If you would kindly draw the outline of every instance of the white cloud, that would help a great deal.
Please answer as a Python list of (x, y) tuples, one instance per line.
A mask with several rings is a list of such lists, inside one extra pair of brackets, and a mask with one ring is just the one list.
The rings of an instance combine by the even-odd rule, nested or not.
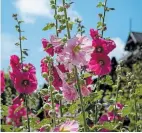
[(14, 4), (19, 11), (22, 18), (22, 20), (23, 18), (25, 22), (30, 23), (34, 23), (35, 21), (37, 16), (41, 16), (45, 17), (52, 18), (52, 11), (50, 7), (50, 1), (48, 0), (16, 0), (16, 2)]
[[(39, 16), (46, 17), (50, 19), (53, 19), (53, 13), (54, 15), (53, 11), (50, 6), (50, 1), (48, 0), (16, 0), (16, 2), (14, 4), (17, 9), (18, 9), (19, 13), (23, 20), (27, 23), (34, 23), (36, 20), (38, 15)], [(73, 10), (72, 6), (68, 11), (68, 16), (72, 17), (71, 18), (71, 20), (73, 20), (77, 17), (81, 18), (81, 17), (77, 11)]]
[(116, 57), (117, 60), (121, 59), (122, 57), (126, 55), (126, 53), (128, 52), (124, 51), (125, 44), (123, 40), (120, 39), (122, 38), (117, 37), (115, 38), (110, 38), (116, 43), (116, 47), (109, 55), (110, 57), (114, 57), (112, 56)]
[(77, 11), (73, 10), (72, 6), (70, 9), (69, 7), (68, 14), (68, 15), (71, 19), (73, 21), (77, 18), (82, 19), (82, 18)]
[(1, 56), (2, 60), (8, 60), (9, 59), (11, 54), (17, 54), (19, 49), (19, 47), (15, 46), (15, 44), (17, 41), (16, 37), (9, 34), (3, 34), (2, 32), (1, 37)]

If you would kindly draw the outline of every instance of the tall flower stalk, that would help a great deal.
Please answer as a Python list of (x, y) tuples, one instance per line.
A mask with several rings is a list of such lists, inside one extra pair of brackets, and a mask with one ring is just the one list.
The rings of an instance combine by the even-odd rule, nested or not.
[[(77, 86), (79, 94), (81, 106), (83, 118), (84, 124), (84, 130), (86, 133), (87, 129), (86, 119), (84, 106), (83, 97), (81, 93), (81, 91), (79, 79), (78, 75), (77, 68), (78, 67), (74, 66), (75, 73), (75, 77), (77, 82)], [(68, 38), (69, 40), (71, 38), (69, 26), (68, 22), (67, 11), (65, 5), (65, 0), (62, 0), (63, 5), (64, 9), (64, 13), (66, 21), (66, 26)]]
[[(13, 18), (16, 20), (18, 25), (15, 26), (19, 34), (19, 43), (16, 44), (19, 45), (20, 49), (20, 57), (22, 68), (23, 71), (23, 52), (25, 53), (27, 51), (23, 51), (22, 47), (22, 40), (26, 40), (27, 39), (23, 36), (22, 38), (21, 31), (22, 33), (21, 29), (21, 25), (20, 24), (24, 21), (19, 21), (17, 17), (17, 14), (13, 14)], [(28, 105), (28, 101), (27, 96), (28, 95), (24, 94), (26, 108), (27, 110), (27, 128), (29, 133), (30, 131), (30, 121), (28, 111), (29, 113)]]
[[(56, 30), (56, 36), (59, 37), (58, 26), (58, 19), (56, 17), (56, 22), (55, 26)], [(62, 100), (59, 100), (60, 108), (60, 117), (64, 116), (63, 115), (62, 110)], [(54, 15), (57, 16), (57, 0), (55, 0), (55, 11)]]
[(56, 125), (56, 119), (55, 115), (56, 115), (54, 101), (53, 93), (54, 87), (52, 85), (53, 78), (51, 74), (51, 70), (52, 72), (51, 67), (52, 62), (50, 58), (48, 64), (49, 70), (48, 81), (49, 83), (50, 95), (52, 107), (53, 119), (53, 127), (57, 126)]

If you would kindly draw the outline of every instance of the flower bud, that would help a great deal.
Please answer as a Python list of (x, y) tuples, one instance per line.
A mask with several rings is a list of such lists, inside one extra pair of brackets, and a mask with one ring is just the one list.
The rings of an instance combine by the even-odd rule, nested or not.
[(40, 93), (41, 91), (41, 94), (47, 95), (45, 94), (48, 94), (48, 89), (41, 89)]
[(134, 75), (131, 75), (131, 77), (130, 77), (133, 81), (135, 79)]
[(119, 90), (118, 93), (121, 94), (124, 92), (121, 90)]
[(49, 110), (48, 115), (51, 117), (55, 117), (53, 116), (57, 114), (52, 110)]
[(46, 58), (42, 61), (45, 63), (48, 63), (48, 60)]
[(53, 79), (53, 76), (50, 75), (49, 77), (49, 81), (51, 81), (52, 83)]
[(46, 110), (50, 110), (51, 109), (51, 105), (49, 103), (45, 103), (47, 104), (44, 104), (43, 109)]
[(128, 82), (128, 87), (131, 87), (132, 83), (131, 85), (131, 82)]
[(54, 87), (53, 86), (49, 86), (48, 88), (50, 91), (54, 91)]
[(62, 94), (56, 94), (55, 97), (57, 101), (60, 101), (62, 98)]
[(100, 109), (102, 108), (102, 104), (101, 103), (97, 103), (97, 108)]
[(47, 78), (48, 74), (47, 72), (43, 72), (42, 75), (43, 78)]

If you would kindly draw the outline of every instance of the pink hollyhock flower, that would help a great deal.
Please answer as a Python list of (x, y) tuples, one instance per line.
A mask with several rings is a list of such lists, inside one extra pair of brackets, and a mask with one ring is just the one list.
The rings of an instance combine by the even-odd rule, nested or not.
[(117, 108), (121, 110), (123, 109), (124, 105), (118, 102), (116, 105)]
[(29, 73), (36, 74), (36, 68), (30, 63), (26, 64), (23, 64), (23, 67), (24, 71), (28, 71)]
[(21, 98), (18, 96), (13, 99), (13, 104), (17, 104), (21, 105), (22, 103), (23, 102), (24, 102), (23, 98)]
[(16, 55), (12, 55), (10, 58), (10, 64), (13, 70), (14, 69), (19, 69), (20, 67), (20, 58)]
[(69, 120), (59, 126), (57, 126), (54, 130), (53, 128), (53, 132), (78, 132), (79, 128), (79, 126), (78, 122), (74, 120), (70, 121)]
[(91, 43), (91, 41), (86, 37), (76, 36), (68, 40), (64, 47), (64, 48), (63, 52), (58, 55), (58, 62), (63, 62), (65, 64), (65, 68), (66, 66), (69, 70), (71, 68), (70, 65), (75, 65), (79, 67), (83, 66), (87, 64), (87, 60), (89, 60), (87, 56), (89, 56), (91, 53), (92, 48)]
[(108, 74), (111, 70), (111, 63), (110, 59), (107, 55), (101, 54), (94, 54), (93, 52), (92, 57), (89, 63), (89, 69), (95, 73), (96, 75), (100, 76)]
[(48, 40), (44, 39), (42, 39), (42, 43), (43, 45), (44, 51), (46, 51), (49, 55), (54, 56), (54, 50), (52, 44), (50, 44)]
[(52, 35), (50, 38), (50, 42), (53, 46), (54, 48), (54, 52), (58, 54), (62, 52), (64, 46), (63, 45), (62, 39), (57, 37), (57, 36)]
[(90, 87), (83, 86), (82, 88), (81, 86), (81, 92), (83, 96), (88, 96), (91, 92), (91, 91)]
[(12, 119), (17, 119), (23, 116), (26, 116), (26, 108), (22, 107), (19, 107), (22, 105), (16, 104), (9, 106), (8, 111), (8, 117)]
[(94, 53), (102, 53), (107, 54), (111, 52), (116, 46), (117, 45), (113, 42), (115, 41), (110, 40), (106, 40), (101, 38), (98, 38), (92, 41), (92, 46), (96, 47), (95, 48)]
[(53, 79), (54, 77), (52, 84), (55, 88), (56, 90), (60, 90), (60, 87), (62, 87), (62, 81), (55, 67), (54, 66), (52, 70), (53, 72)]
[(14, 125), (14, 126), (18, 127), (22, 125), (22, 123), (20, 119), (21, 118), (16, 118), (18, 119), (14, 118), (12, 119), (8, 117), (6, 117), (6, 124), (10, 125)]
[(41, 71), (43, 74), (44, 72), (48, 73), (48, 66), (46, 62), (45, 63), (46, 58), (43, 58), (41, 61), (41, 65), (40, 65), (42, 70)]
[(2, 71), (0, 71), (1, 77), (0, 86), (1, 84), (1, 89), (0, 94), (4, 92), (5, 87), (5, 83), (4, 72)]
[(99, 123), (102, 124), (105, 122), (109, 121), (108, 116), (105, 114), (101, 116), (99, 120)]
[(45, 126), (44, 126), (40, 128), (39, 131), (40, 132), (46, 132), (46, 130)]
[(69, 72), (68, 69), (67, 71), (64, 65), (65, 64), (60, 64), (56, 66), (60, 69), (60, 70), (62, 73)]
[(36, 77), (34, 73), (32, 73), (33, 71), (33, 69), (31, 73), (31, 71), (23, 71), (25, 72), (20, 71), (14, 72), (10, 72), (10, 75), (12, 82), (13, 80), (14, 86), (19, 93), (30, 94), (34, 91), (36, 90), (37, 86), (37, 81)]
[(99, 35), (98, 30), (90, 29), (90, 37), (91, 35), (92, 39), (97, 39), (95, 38), (100, 36)]
[(85, 78), (86, 84), (87, 85), (88, 85), (92, 84), (93, 80), (92, 81), (92, 76)]
[(68, 85), (67, 83), (63, 83), (62, 91), (63, 95), (64, 98), (68, 101), (72, 101), (77, 99), (78, 98), (78, 94), (76, 90), (73, 85)]

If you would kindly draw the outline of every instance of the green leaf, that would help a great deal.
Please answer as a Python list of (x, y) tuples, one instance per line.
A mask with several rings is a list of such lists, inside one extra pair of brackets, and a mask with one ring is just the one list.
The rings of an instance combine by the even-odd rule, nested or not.
[(19, 24), (24, 22), (25, 21), (19, 20), (18, 22)]
[(103, 2), (99, 2), (97, 6), (99, 8), (104, 6), (104, 3)]
[(66, 25), (60, 25), (60, 30), (64, 30), (66, 27)]
[(52, 28), (56, 26), (55, 25), (54, 23), (48, 23), (42, 30), (44, 31), (52, 29)]
[(98, 22), (97, 24), (97, 28), (101, 27), (103, 24), (102, 22)]
[(17, 42), (17, 43), (14, 44), (17, 46), (21, 45)]
[(28, 55), (27, 51), (22, 51), (23, 54), (27, 56), (28, 56)]
[(5, 105), (1, 105), (1, 115), (3, 116), (7, 116), (8, 112), (8, 107)]
[(122, 110), (122, 116), (125, 116), (130, 114), (131, 112), (131, 107), (127, 106), (128, 107), (124, 107)]
[(14, 126), (10, 125), (1, 125), (2, 130), (4, 130), (4, 132), (12, 132), (12, 127)]
[(68, 25), (70, 30), (72, 30), (73, 25), (74, 23), (73, 22), (69, 22)]
[(27, 38), (23, 36), (22, 35), (21, 40), (27, 40)]
[(86, 72), (86, 73), (83, 74), (83, 78), (87, 78), (93, 75), (91, 75), (91, 74)]

